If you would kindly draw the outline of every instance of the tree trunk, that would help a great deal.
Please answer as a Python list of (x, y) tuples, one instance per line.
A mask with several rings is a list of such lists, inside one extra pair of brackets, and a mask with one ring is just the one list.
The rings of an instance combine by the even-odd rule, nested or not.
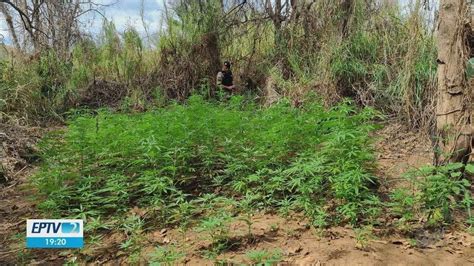
[(466, 162), (471, 151), (471, 124), (470, 117), (471, 111), (470, 100), (471, 92), (468, 86), (465, 72), (466, 64), (470, 50), (467, 39), (467, 36), (470, 29), (469, 7), (466, 0), (441, 0), (440, 3), (438, 29), (438, 87), (436, 117), (437, 141), (438, 150), (435, 151), (436, 163), (441, 164), (452, 162)]
[(350, 24), (354, 6), (356, 3), (355, 4), (353, 0), (343, 0), (341, 3), (342, 18), (341, 29), (341, 40), (344, 40), (349, 34)]

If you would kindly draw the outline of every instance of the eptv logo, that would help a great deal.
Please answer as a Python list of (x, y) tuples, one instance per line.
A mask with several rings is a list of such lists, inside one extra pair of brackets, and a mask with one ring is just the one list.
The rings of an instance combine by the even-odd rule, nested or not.
[(74, 223), (66, 222), (68, 223), (62, 222), (57, 222), (59, 223), (51, 222), (34, 222), (32, 226), (32, 234), (42, 234), (40, 233), (44, 232), (47, 234), (52, 233), (56, 234), (60, 231), (58, 230), (61, 229), (61, 233), (65, 234), (72, 233), (79, 233), (81, 228), (81, 226), (79, 222), (72, 222)]
[(27, 222), (27, 248), (79, 248), (83, 247), (83, 220), (55, 219), (29, 219)]

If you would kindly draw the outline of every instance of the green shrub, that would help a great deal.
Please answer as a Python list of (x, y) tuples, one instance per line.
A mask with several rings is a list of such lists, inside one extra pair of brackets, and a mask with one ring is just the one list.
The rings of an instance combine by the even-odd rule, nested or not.
[[(472, 197), (470, 193), (470, 182), (463, 177), (464, 164), (460, 163), (452, 163), (441, 166), (428, 166), (409, 172), (407, 176), (413, 187), (411, 190), (399, 188), (391, 194), (391, 202), (390, 202), (392, 213), (401, 217), (402, 222), (425, 220), (428, 226), (438, 226), (450, 223), (455, 220), (453, 215), (455, 211), (465, 208), (468, 215), (468, 222), (472, 219), (471, 215)], [(468, 172), (473, 169), (469, 164), (466, 168)]]

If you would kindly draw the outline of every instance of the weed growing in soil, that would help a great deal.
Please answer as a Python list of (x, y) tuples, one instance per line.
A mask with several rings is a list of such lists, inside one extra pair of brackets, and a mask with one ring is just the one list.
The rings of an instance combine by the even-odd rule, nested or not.
[(468, 222), (472, 219), (471, 212), (471, 208), (473, 201), (470, 191), (470, 182), (464, 178), (463, 171), (470, 173), (474, 173), (472, 165), (465, 166), (461, 163), (452, 163), (441, 166), (428, 166), (412, 171), (407, 174), (407, 178), (412, 184), (412, 189), (397, 189), (391, 195), (391, 212), (400, 218), (399, 222), (402, 227), (411, 221), (418, 221), (422, 220), (426, 221), (428, 226), (435, 227), (451, 223), (453, 219), (454, 212), (461, 209), (465, 209), (468, 216)]
[(204, 218), (198, 228), (198, 231), (206, 233), (211, 241), (211, 251), (216, 254), (218, 254), (228, 248), (230, 235), (229, 232), (229, 228), (232, 218), (230, 214), (225, 211), (221, 211), (220, 213)]
[(143, 224), (143, 220), (139, 217), (135, 215), (133, 215), (125, 218), (125, 219), (122, 223), (121, 227), (124, 232), (127, 236), (126, 242), (121, 243), (120, 248), (126, 251), (130, 256), (129, 258), (130, 262), (134, 263), (138, 261), (144, 240), (142, 233)]
[(282, 252), (281, 250), (274, 250), (270, 251), (264, 250), (255, 250), (249, 251), (246, 253), (246, 257), (254, 264), (251, 265), (273, 265), (281, 261), (282, 257), (283, 257)]
[(363, 250), (367, 250), (369, 246), (369, 242), (374, 238), (372, 226), (368, 225), (370, 226), (366, 226), (359, 228), (357, 228), (353, 231), (355, 232), (356, 248)]
[[(209, 103), (194, 95), (185, 105), (174, 105), (141, 114), (117, 114), (103, 110), (94, 115), (83, 114), (71, 120), (65, 134), (52, 134), (41, 143), (42, 167), (33, 180), (42, 194), (46, 196), (40, 207), (51, 214), (85, 218), (90, 230), (106, 228), (100, 221), (118, 219), (135, 207), (148, 210), (138, 230), (144, 230), (150, 225), (164, 227), (171, 224), (181, 226), (184, 232), (196, 221), (196, 217), (207, 216), (198, 227), (211, 233), (212, 242), (222, 242), (225, 226), (231, 218), (241, 216), (248, 227), (248, 235), (251, 236), (252, 212), (259, 210), (278, 209), (283, 213), (302, 211), (312, 220), (314, 225), (322, 227), (343, 222), (363, 222), (376, 216), (379, 201), (374, 192), (376, 181), (372, 173), (374, 159), (369, 133), (376, 128), (371, 121), (378, 115), (370, 108), (357, 111), (349, 101), (328, 109), (317, 103), (310, 103), (294, 108), (285, 100), (269, 108), (260, 108), (236, 96), (224, 104)], [(124, 248), (133, 248), (135, 223), (123, 223), (129, 239)]]
[(185, 254), (179, 251), (176, 247), (172, 246), (169, 246), (165, 247), (156, 247), (155, 251), (150, 255), (150, 265), (156, 266), (163, 265), (171, 265), (176, 264), (178, 260), (179, 260), (185, 256)]

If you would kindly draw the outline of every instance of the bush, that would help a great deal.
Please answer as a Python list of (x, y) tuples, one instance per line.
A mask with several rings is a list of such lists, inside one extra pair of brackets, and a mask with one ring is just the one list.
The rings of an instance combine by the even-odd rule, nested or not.
[[(471, 212), (472, 198), (470, 191), (470, 182), (463, 178), (464, 165), (461, 163), (454, 163), (441, 166), (428, 166), (409, 172), (407, 176), (412, 185), (412, 190), (402, 189), (398, 189), (391, 194), (391, 204), (392, 213), (402, 218), (401, 222), (405, 223), (416, 222), (422, 220), (426, 221), (428, 226), (438, 226), (448, 224), (454, 221), (453, 214), (457, 211), (464, 208), (468, 216), (468, 221), (472, 222)], [(466, 168), (468, 172), (474, 172), (470, 164)]]

